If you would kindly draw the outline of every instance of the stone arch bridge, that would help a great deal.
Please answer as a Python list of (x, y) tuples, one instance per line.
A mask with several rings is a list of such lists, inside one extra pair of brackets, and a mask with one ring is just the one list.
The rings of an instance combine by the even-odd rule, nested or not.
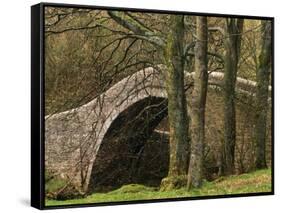
[[(132, 153), (140, 152), (141, 144), (151, 136), (153, 131), (163, 118), (167, 116), (167, 95), (165, 90), (164, 77), (157, 69), (150, 67), (139, 71), (132, 75), (125, 78), (114, 85), (105, 92), (90, 102), (77, 108), (51, 115), (45, 116), (45, 169), (63, 179), (68, 183), (73, 185), (81, 191), (86, 192), (94, 191), (95, 182), (102, 181), (103, 177), (99, 175), (102, 173), (101, 164), (109, 169), (115, 169), (108, 166), (114, 167), (118, 166), (109, 162), (114, 158), (103, 159), (101, 154), (106, 152), (110, 149), (118, 149), (117, 144), (121, 141), (128, 144), (127, 148)], [(237, 91), (247, 95), (254, 95), (256, 87), (256, 83), (252, 81), (238, 78), (236, 86)], [(223, 73), (215, 72), (209, 73), (209, 85), (217, 87), (222, 86), (223, 81)], [(185, 72), (185, 84), (187, 88), (192, 84), (194, 73)], [(126, 150), (119, 146), (118, 155), (120, 155)], [(115, 182), (119, 182), (117, 174), (113, 178)]]

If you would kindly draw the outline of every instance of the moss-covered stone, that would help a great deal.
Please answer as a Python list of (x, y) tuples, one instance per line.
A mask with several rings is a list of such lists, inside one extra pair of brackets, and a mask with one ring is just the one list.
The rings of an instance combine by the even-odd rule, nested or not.
[(69, 181), (65, 179), (60, 178), (60, 177), (55, 175), (51, 172), (47, 171), (45, 175), (45, 190), (46, 196), (48, 199), (67, 200), (67, 199), (80, 198), (84, 197), (85, 193), (82, 192)]
[(187, 176), (185, 175), (181, 175), (179, 176), (169, 176), (165, 178), (161, 181), (160, 190), (161, 191), (167, 191), (175, 189), (178, 189), (186, 186), (187, 184)]

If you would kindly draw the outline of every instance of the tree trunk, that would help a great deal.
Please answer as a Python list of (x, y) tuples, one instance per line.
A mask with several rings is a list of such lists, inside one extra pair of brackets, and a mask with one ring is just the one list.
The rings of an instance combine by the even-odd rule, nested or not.
[(170, 20), (170, 26), (168, 34), (167, 43), (164, 54), (167, 67), (167, 70), (165, 71), (166, 87), (168, 99), (168, 111), (170, 134), (169, 145), (170, 143), (170, 157), (168, 177), (164, 178), (161, 184), (161, 188), (165, 189), (169, 188), (170, 189), (181, 185), (181, 183), (177, 183), (178, 176), (183, 176), (187, 173), (189, 141), (188, 131), (187, 107), (184, 86), (184, 59), (183, 55), (184, 33), (184, 17), (180, 15), (171, 15)]
[(243, 28), (243, 19), (227, 18), (226, 21), (226, 33), (225, 46), (226, 50), (225, 57), (225, 64), (224, 87), (224, 149), (223, 170), (224, 174), (228, 175), (233, 173), (235, 169), (234, 166), (235, 151), (236, 131), (236, 126), (235, 103), (235, 88), (238, 65), (238, 61), (240, 56), (241, 35)]
[(189, 168), (188, 173), (188, 188), (196, 187), (200, 187), (202, 185), (203, 171), (203, 155), (205, 139), (205, 112), (207, 89), (208, 80), (207, 63), (207, 42), (208, 38), (207, 25), (207, 17), (200, 17), (202, 16), (196, 18), (197, 26), (196, 34), (197, 39), (195, 49), (195, 65), (194, 88), (192, 94), (191, 111), (192, 109), (191, 115), (191, 151)]
[(262, 169), (267, 167), (266, 162), (266, 132), (267, 124), (268, 98), (268, 92), (269, 80), (271, 61), (271, 22), (267, 21), (262, 21), (262, 25), (261, 48), (261, 52), (259, 56), (259, 66), (257, 72), (257, 82), (256, 105), (257, 107), (255, 131), (256, 155), (255, 165), (257, 169)]

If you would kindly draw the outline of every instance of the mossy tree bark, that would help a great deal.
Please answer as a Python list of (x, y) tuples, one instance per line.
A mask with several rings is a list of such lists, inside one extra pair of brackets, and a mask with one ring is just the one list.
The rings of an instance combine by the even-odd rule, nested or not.
[(170, 24), (167, 41), (164, 54), (167, 70), (165, 71), (166, 87), (168, 99), (168, 112), (170, 133), (170, 137), (169, 141), (170, 145), (170, 159), (168, 176), (162, 180), (162, 187), (167, 188), (173, 188), (180, 184), (176, 182), (174, 177), (186, 175), (189, 156), (189, 147), (188, 124), (187, 107), (184, 86), (184, 56), (183, 52), (184, 36), (184, 16), (180, 15), (170, 15)]
[(207, 65), (207, 48), (208, 36), (207, 21), (207, 17), (196, 17), (196, 35), (197, 39), (195, 47), (195, 65), (194, 88), (192, 94), (191, 106), (191, 110), (192, 110), (190, 114), (191, 118), (191, 148), (190, 161), (188, 173), (188, 188), (196, 187), (197, 188), (202, 185), (203, 171), (203, 157), (205, 138), (205, 111), (207, 91), (208, 78)]
[(110, 11), (108, 14), (112, 18), (119, 24), (133, 32), (141, 39), (145, 40), (153, 44), (162, 50), (163, 50), (164, 62), (168, 68), (165, 71), (166, 87), (168, 99), (168, 110), (170, 133), (170, 159), (168, 177), (164, 178), (162, 182), (163, 188), (167, 188), (166, 185), (169, 188), (179, 187), (183, 181), (186, 185), (186, 175), (188, 166), (189, 152), (188, 120), (187, 111), (187, 107), (184, 86), (184, 29), (184, 15), (170, 15), (169, 26), (167, 27), (168, 31), (168, 35), (166, 41), (154, 33), (149, 29), (143, 27), (139, 22), (117, 12)]
[(267, 123), (268, 101), (268, 92), (269, 80), (271, 65), (271, 44), (272, 46), (271, 37), (271, 21), (262, 21), (262, 25), (261, 48), (261, 52), (259, 56), (259, 66), (257, 72), (257, 81), (256, 104), (256, 108), (257, 106), (256, 115), (255, 135), (256, 149), (256, 154), (255, 167), (258, 169), (262, 169), (267, 167), (266, 162), (266, 133)]
[(235, 88), (239, 56), (240, 58), (240, 51), (241, 41), (243, 26), (243, 19), (230, 18), (226, 18), (225, 23), (225, 59), (225, 64), (224, 87), (224, 137), (223, 170), (224, 174), (228, 175), (233, 173), (235, 169), (234, 166), (235, 147), (236, 135), (236, 124), (235, 101)]

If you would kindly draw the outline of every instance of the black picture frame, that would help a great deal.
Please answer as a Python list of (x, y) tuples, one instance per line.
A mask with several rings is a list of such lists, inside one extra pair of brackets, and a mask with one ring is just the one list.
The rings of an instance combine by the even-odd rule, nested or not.
[[(72, 4), (50, 3), (40, 3), (35, 5), (31, 6), (31, 206), (32, 206), (38, 209), (55, 209), (62, 208), (85, 207), (112, 205), (117, 205), (143, 203), (167, 202), (174, 201), (202, 200), (207, 199), (228, 198), (254, 196), (274, 195), (274, 17), (265, 17), (245, 15), (218, 14), (214, 13), (203, 13), (180, 11), (159, 10), (151, 9), (128, 8), (84, 5)], [(130, 201), (112, 202), (81, 204), (77, 204), (58, 206), (45, 206), (45, 148), (44, 144), (45, 132), (45, 82), (44, 78), (45, 74), (45, 48), (44, 25), (44, 11), (45, 7), (57, 7), (70, 8), (91, 9), (112, 10), (138, 12), (143, 12), (169, 14), (180, 14), (196, 16), (224, 17), (253, 19), (266, 20), (270, 20), (272, 24), (272, 76), (271, 80), (272, 90), (272, 123), (271, 127), (272, 137), (272, 143), (271, 148), (272, 158), (271, 177), (272, 191), (270, 192), (251, 193), (239, 194), (223, 195), (207, 196), (180, 198), (158, 199)]]

